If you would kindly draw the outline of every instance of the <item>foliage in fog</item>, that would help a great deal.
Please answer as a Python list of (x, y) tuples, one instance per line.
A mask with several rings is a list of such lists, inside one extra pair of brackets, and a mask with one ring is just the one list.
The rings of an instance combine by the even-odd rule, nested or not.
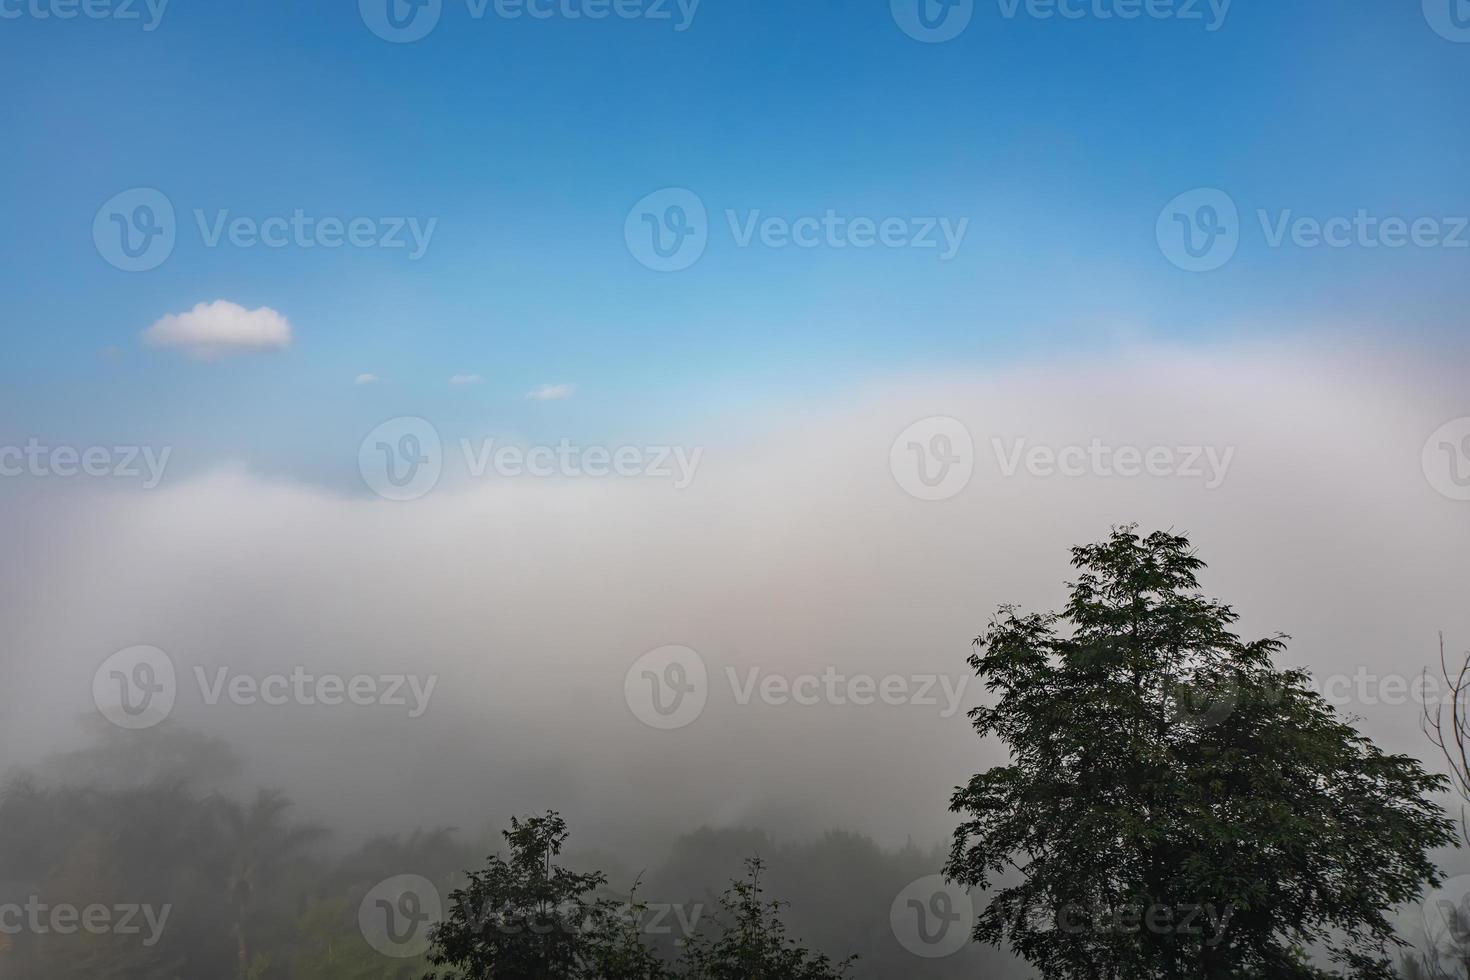
[[(1243, 642), (1232, 630), (1236, 612), (1199, 592), (1196, 574), (1203, 565), (1182, 536), (1160, 532), (1143, 537), (1124, 527), (1102, 543), (1072, 549), (1078, 576), (1064, 611), (1042, 614), (1003, 608), (977, 642), (971, 664), (995, 700), (971, 714), (978, 733), (999, 738), (1011, 749), (1011, 763), (981, 772), (954, 793), (952, 808), (966, 818), (956, 832), (948, 872), (955, 881), (984, 890), (1009, 871), (1020, 878), (992, 893), (974, 931), (979, 942), (1008, 945), (1049, 978), (1388, 977), (1397, 943), (1387, 913), (1440, 879), (1428, 851), (1453, 842), (1452, 824), (1428, 797), (1446, 787), (1410, 757), (1386, 755), (1310, 690), (1306, 673), (1273, 666), (1284, 637)], [(1309, 957), (1326, 945), (1342, 972), (1327, 972)]]

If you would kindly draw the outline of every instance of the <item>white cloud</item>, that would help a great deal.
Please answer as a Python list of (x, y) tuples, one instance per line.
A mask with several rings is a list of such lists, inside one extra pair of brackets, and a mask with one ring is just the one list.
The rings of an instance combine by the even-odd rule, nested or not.
[(449, 385), (471, 385), (481, 383), (483, 379), (477, 374), (455, 374), (449, 378)]
[(381, 380), (377, 375), (370, 373), (362, 373), (357, 376), (354, 382), (355, 385), (363, 385), (376, 383)]
[(575, 391), (575, 386), (568, 384), (545, 384), (526, 394), (526, 398), (532, 400), (555, 400), (571, 398)]
[(292, 342), (292, 327), (284, 316), (267, 306), (250, 311), (230, 301), (218, 300), (212, 303), (199, 303), (190, 311), (165, 316), (141, 333), (144, 344), (151, 347), (181, 348), (197, 360), (216, 360), (236, 353), (283, 349)]

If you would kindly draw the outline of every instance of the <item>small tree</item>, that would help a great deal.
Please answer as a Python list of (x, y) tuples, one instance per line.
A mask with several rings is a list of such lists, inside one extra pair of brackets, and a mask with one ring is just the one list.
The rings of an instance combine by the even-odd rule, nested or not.
[[(1452, 824), (1426, 796), (1446, 786), (1409, 757), (1385, 755), (1309, 689), (1307, 673), (1272, 666), (1284, 636), (1244, 642), (1233, 632), (1234, 610), (1199, 593), (1196, 572), (1203, 566), (1184, 537), (1160, 531), (1142, 539), (1128, 526), (1098, 544), (1073, 549), (1073, 565), (1081, 571), (1063, 613), (1023, 615), (1004, 606), (981, 637), (969, 662), (997, 700), (970, 715), (980, 735), (996, 735), (1011, 748), (1011, 763), (978, 774), (952, 796), (952, 809), (967, 817), (956, 831), (946, 873), (959, 884), (984, 889), (1002, 874), (1008, 876), (976, 923), (977, 941), (1009, 945), (1048, 978), (1392, 977), (1389, 948), (1399, 946), (1385, 913), (1440, 879), (1426, 851), (1453, 841)], [(1311, 965), (1309, 950), (1329, 942), (1343, 973), (1330, 974)]]
[[(1465, 803), (1470, 801), (1470, 652), (1464, 656), (1457, 667), (1452, 668), (1446, 654), (1442, 633), (1439, 639), (1439, 677), (1444, 683), (1443, 696), (1431, 704), (1427, 698), (1423, 707), (1422, 726), (1431, 743), (1442, 756), (1448, 768), (1451, 787), (1461, 801), (1460, 832), (1463, 840), (1470, 843), (1470, 826), (1467, 822)], [(1437, 921), (1440, 928), (1426, 931), (1427, 950), (1405, 961), (1405, 976), (1412, 980), (1461, 980), (1470, 977), (1470, 895), (1457, 904), (1445, 897), (1435, 898), (1437, 916), (1426, 917)], [(1429, 674), (1425, 672), (1425, 688), (1430, 687)]]
[(713, 918), (718, 928), (713, 936), (702, 933), (692, 938), (681, 962), (688, 980), (840, 980), (846, 973), (851, 960), (835, 965), (826, 955), (811, 953), (788, 936), (779, 915), (784, 903), (763, 900), (760, 880), (764, 865), (758, 858), (746, 861), (747, 875), (744, 880), (735, 880), (719, 900), (720, 910)]
[[(1458, 667), (1452, 671), (1446, 655), (1442, 633), (1439, 642), (1439, 673), (1445, 685), (1444, 696), (1431, 707), (1427, 700), (1423, 707), (1422, 728), (1433, 746), (1439, 751), (1449, 768), (1452, 788), (1461, 800), (1461, 835), (1470, 844), (1470, 824), (1466, 823), (1464, 802), (1470, 802), (1470, 653), (1466, 654)], [(1429, 686), (1429, 673), (1425, 671), (1425, 688)]]
[(636, 882), (626, 903), (603, 903), (595, 914), (595, 928), (588, 934), (588, 958), (594, 967), (592, 975), (602, 980), (665, 980), (671, 976), (663, 961), (647, 942), (643, 930), (644, 916), (649, 909), (637, 901), (638, 884)]
[(431, 932), (431, 964), (451, 968), (443, 974), (445, 980), (653, 980), (663, 975), (661, 963), (639, 943), (635, 925), (629, 925), (618, 903), (592, 896), (607, 883), (602, 873), (576, 873), (554, 864), (568, 836), (565, 821), (553, 811), (543, 816), (512, 820), (511, 829), (502, 833), (510, 850), (508, 860), (494, 854), (484, 870), (470, 872), (468, 885), (451, 893), (449, 916)]
[[(512, 828), (503, 834), (509, 846), (509, 860), (493, 855), (484, 870), (469, 873), (469, 885), (452, 893), (450, 915), (431, 932), (430, 963), (447, 969), (442, 980), (672, 980), (673, 975), (646, 940), (641, 927), (646, 907), (636, 902), (636, 890), (626, 903), (593, 896), (607, 884), (602, 873), (576, 874), (552, 863), (568, 836), (565, 823), (554, 811), (542, 817), (512, 820)], [(779, 917), (780, 903), (761, 900), (760, 861), (748, 862), (749, 876), (724, 894), (714, 932), (692, 938), (677, 975), (686, 980), (843, 980), (846, 969), (788, 939)]]

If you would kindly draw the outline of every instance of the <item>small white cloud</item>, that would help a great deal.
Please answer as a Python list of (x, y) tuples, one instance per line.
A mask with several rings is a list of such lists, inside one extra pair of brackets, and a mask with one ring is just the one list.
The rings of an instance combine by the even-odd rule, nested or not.
[(267, 306), (250, 311), (230, 301), (219, 300), (212, 303), (199, 303), (189, 312), (166, 315), (141, 333), (144, 344), (151, 347), (180, 348), (197, 360), (215, 360), (237, 353), (282, 349), (292, 342), (292, 327), (284, 316)]
[(354, 382), (355, 385), (363, 385), (376, 383), (381, 380), (377, 375), (370, 373), (362, 373), (357, 376)]
[(478, 384), (482, 382), (481, 376), (477, 374), (457, 374), (452, 376), (449, 380), (449, 385), (469, 385)]
[(532, 400), (557, 400), (569, 398), (575, 393), (575, 386), (570, 384), (546, 384), (526, 394), (526, 398)]

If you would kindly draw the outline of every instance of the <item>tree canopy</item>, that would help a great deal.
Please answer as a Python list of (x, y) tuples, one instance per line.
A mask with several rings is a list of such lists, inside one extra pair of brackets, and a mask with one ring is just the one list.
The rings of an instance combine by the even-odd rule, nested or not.
[(842, 980), (848, 963), (835, 964), (825, 955), (809, 951), (789, 936), (781, 919), (782, 903), (764, 900), (759, 858), (747, 862), (747, 878), (735, 881), (719, 900), (719, 911), (701, 932), (693, 935), (676, 965), (666, 964), (643, 933), (637, 901), (622, 905), (597, 894), (607, 883), (603, 873), (577, 873), (554, 863), (569, 837), (565, 821), (553, 811), (541, 816), (512, 820), (512, 828), (504, 833), (510, 856), (493, 855), (483, 870), (470, 872), (468, 885), (452, 893), (450, 914), (432, 933), (431, 963), (448, 969), (443, 980), (674, 980)]
[[(968, 888), (997, 888), (974, 928), (977, 941), (1009, 946), (1048, 978), (1390, 977), (1395, 938), (1386, 912), (1439, 880), (1427, 851), (1453, 842), (1452, 824), (1428, 796), (1446, 785), (1407, 756), (1385, 754), (1311, 690), (1307, 672), (1274, 666), (1285, 636), (1244, 641), (1232, 630), (1238, 616), (1230, 606), (1200, 594), (1197, 574), (1204, 565), (1182, 535), (1124, 527), (1102, 542), (1072, 549), (1077, 578), (1062, 612), (1025, 613), (1003, 606), (979, 638), (969, 662), (994, 699), (970, 714), (979, 735), (997, 737), (1010, 749), (1010, 763), (981, 772), (954, 792), (951, 808), (965, 818), (956, 831), (946, 874)], [(1313, 955), (1328, 949), (1340, 972), (1327, 971)]]

